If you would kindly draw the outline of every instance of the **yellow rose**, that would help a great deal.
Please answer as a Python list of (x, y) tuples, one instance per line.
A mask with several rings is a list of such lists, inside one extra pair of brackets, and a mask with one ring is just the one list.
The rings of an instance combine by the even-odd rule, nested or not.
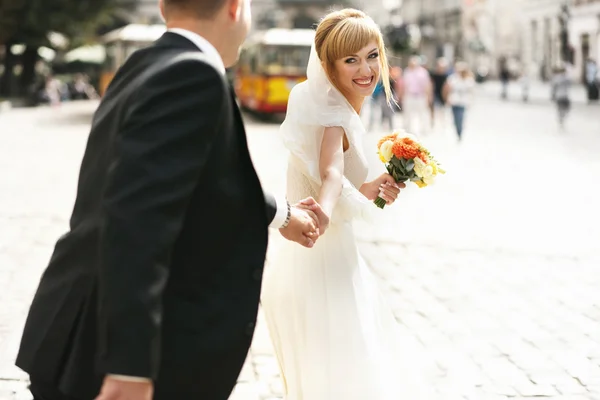
[(430, 175), (430, 176), (423, 177), (422, 179), (426, 185), (431, 185), (433, 184), (435, 180), (435, 176), (434, 175)]
[(427, 185), (426, 183), (421, 180), (416, 180), (418, 181), (414, 181), (416, 185), (420, 188), (426, 187)]
[(381, 144), (381, 145), (379, 149), (379, 155), (382, 162), (386, 163), (390, 161), (393, 155), (393, 151), (392, 150), (393, 146), (393, 142), (389, 140)]
[(433, 173), (433, 175), (437, 175), (439, 171), (437, 163), (434, 161), (429, 161), (428, 165), (432, 167)]

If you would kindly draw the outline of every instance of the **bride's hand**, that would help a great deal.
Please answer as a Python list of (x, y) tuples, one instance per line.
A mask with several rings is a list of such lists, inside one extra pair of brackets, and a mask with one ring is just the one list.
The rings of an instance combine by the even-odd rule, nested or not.
[(360, 192), (370, 200), (375, 200), (378, 196), (385, 200), (388, 206), (389, 205), (393, 204), (397, 198), (401, 190), (407, 186), (403, 183), (396, 183), (392, 176), (386, 173), (384, 173), (373, 181), (365, 183), (360, 187)]
[(299, 203), (294, 206), (301, 208), (312, 211), (316, 216), (318, 220), (319, 226), (319, 235), (322, 236), (328, 227), (329, 223), (329, 216), (325, 212), (317, 201), (314, 198), (310, 197), (300, 201)]

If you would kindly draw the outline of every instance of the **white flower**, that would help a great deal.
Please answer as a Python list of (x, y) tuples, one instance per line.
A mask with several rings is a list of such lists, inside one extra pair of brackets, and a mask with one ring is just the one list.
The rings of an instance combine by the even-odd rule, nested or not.
[(410, 133), (403, 129), (401, 129), (397, 131), (399, 137), (405, 137), (411, 139), (416, 142), (418, 142), (418, 138), (414, 135)]
[(426, 185), (430, 185), (434, 183), (435, 179), (435, 172), (432, 166), (427, 164), (418, 158), (414, 159), (415, 164), (414, 169), (415, 173)]
[(393, 146), (393, 142), (389, 140), (381, 144), (379, 151), (381, 156), (385, 161), (385, 162), (389, 162), (393, 156), (393, 152), (392, 150)]
[(433, 177), (434, 175), (433, 167), (429, 165), (427, 165), (424, 170), (423, 173), (422, 178), (426, 178)]
[(424, 177), (426, 173), (426, 168), (429, 166), (423, 162), (420, 158), (415, 158), (414, 161), (415, 164), (414, 167), (415, 174), (420, 178)]

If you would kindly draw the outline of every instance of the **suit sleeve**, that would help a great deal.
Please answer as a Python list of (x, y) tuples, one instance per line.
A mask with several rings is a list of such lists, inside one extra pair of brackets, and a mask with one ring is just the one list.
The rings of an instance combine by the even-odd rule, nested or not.
[(225, 99), (225, 86), (217, 71), (197, 59), (188, 59), (172, 62), (146, 81), (130, 101), (128, 111), (117, 137), (104, 196), (103, 207), (99, 277), (98, 362), (100, 373), (141, 377), (156, 378), (159, 364), (162, 312), (162, 295), (169, 275), (170, 255), (174, 244), (182, 228), (188, 204), (208, 156)]

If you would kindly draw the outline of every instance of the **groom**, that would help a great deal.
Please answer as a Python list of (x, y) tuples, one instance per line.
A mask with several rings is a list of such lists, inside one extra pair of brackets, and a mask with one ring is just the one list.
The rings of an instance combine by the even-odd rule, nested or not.
[(250, 0), (164, 0), (160, 7), (170, 30), (149, 48), (134, 53), (117, 73), (93, 119), (91, 132), (81, 167), (78, 191), (68, 233), (60, 238), (31, 305), (16, 364), (30, 374), (33, 397), (39, 400), (185, 400), (226, 400), (232, 391), (252, 340), (256, 319), (269, 227), (279, 228), (283, 236), (310, 248), (318, 236), (318, 219), (323, 213), (312, 199), (312, 212), (301, 205), (291, 207), (263, 192), (249, 155), (241, 116), (225, 76), (225, 67), (233, 64), (250, 26)]

